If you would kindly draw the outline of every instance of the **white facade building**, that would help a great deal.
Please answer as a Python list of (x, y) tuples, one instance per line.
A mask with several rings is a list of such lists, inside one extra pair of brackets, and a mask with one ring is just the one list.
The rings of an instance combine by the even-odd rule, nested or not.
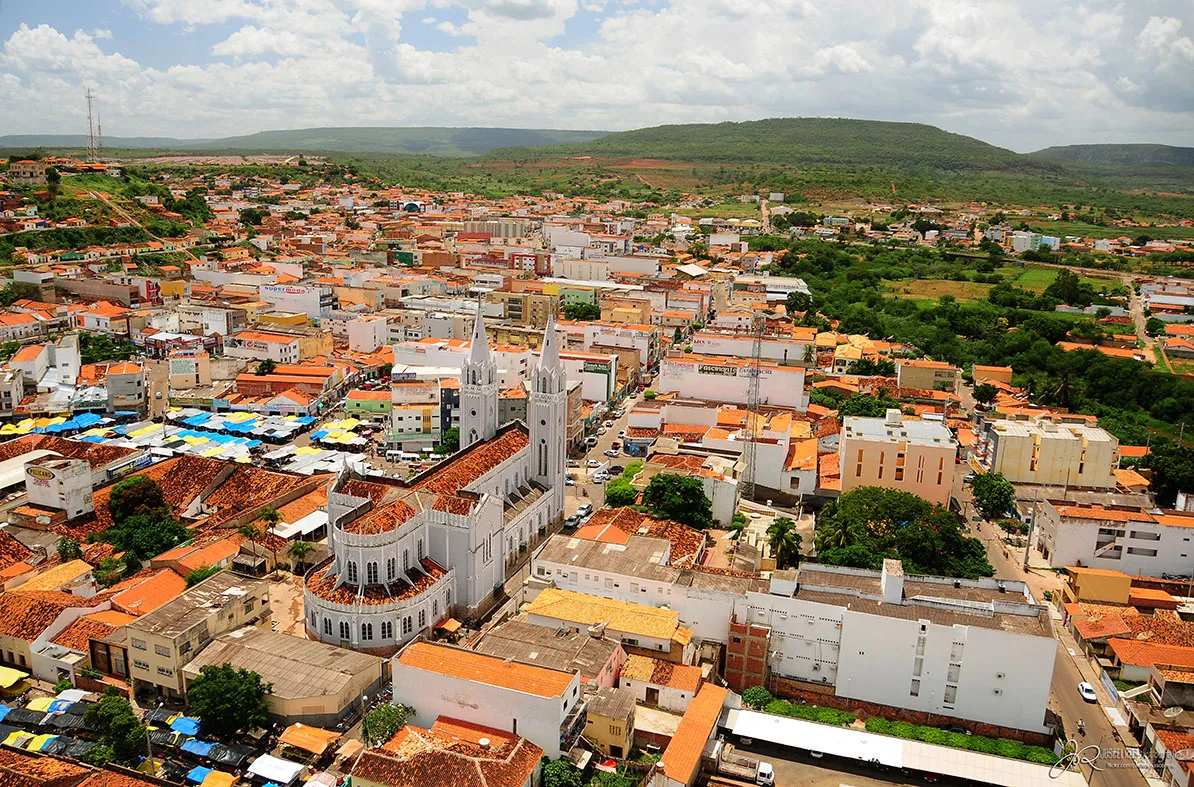
[(331, 286), (316, 286), (263, 284), (258, 291), (262, 300), (272, 304), (278, 311), (306, 313), (309, 318), (317, 320), (336, 308), (338, 301)]
[(1059, 500), (1042, 500), (1038, 502), (1033, 544), (1054, 568), (1078, 566), (1119, 571), (1129, 575), (1152, 577), (1189, 575), (1194, 558), (1194, 513), (1182, 511), (1159, 511), (1130, 506), (1092, 505)]
[[(748, 390), (753, 368), (749, 361), (724, 357), (689, 354), (673, 354), (661, 360), (661, 371), (657, 385), (660, 393), (674, 393), (687, 398), (746, 404), (748, 400)], [(808, 410), (808, 397), (805, 392), (805, 373), (803, 367), (781, 366), (765, 360), (758, 369), (760, 404), (789, 407), (802, 411)]]

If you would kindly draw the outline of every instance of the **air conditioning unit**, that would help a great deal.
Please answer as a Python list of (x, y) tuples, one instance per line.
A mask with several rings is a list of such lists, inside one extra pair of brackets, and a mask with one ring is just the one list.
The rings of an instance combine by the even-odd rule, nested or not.
[(995, 695), (1001, 695), (1002, 693), (1002, 689), (1000, 688), (996, 688), (993, 690)]
[(1002, 679), (1006, 678), (1006, 674), (1003, 672), (998, 672), (996, 675), (997, 679)]
[(817, 663), (813, 664), (812, 669), (815, 672), (820, 671), (821, 667), (820, 663)]

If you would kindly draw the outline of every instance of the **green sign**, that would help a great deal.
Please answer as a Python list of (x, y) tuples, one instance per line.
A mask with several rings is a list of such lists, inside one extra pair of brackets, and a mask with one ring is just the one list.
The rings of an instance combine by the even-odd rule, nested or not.
[(698, 367), (698, 373), (703, 374), (710, 374), (726, 376), (737, 376), (738, 372), (737, 367), (726, 367), (717, 365), (701, 364)]

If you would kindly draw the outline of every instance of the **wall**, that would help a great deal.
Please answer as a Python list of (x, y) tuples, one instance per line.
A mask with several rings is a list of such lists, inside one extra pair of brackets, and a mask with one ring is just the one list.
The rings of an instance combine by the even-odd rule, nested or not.
[[(925, 445), (913, 442), (883, 442), (852, 437), (843, 437), (840, 448), (841, 489), (843, 493), (862, 486), (877, 486), (909, 492), (931, 502), (946, 505), (950, 499), (956, 465), (957, 447), (953, 442), (940, 445)], [(902, 475), (898, 473), (897, 463), (900, 447), (904, 447), (904, 466)]]

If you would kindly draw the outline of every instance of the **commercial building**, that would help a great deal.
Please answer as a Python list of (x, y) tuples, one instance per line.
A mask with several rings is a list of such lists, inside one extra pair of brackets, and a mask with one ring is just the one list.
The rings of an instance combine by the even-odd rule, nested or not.
[(225, 338), (224, 351), (227, 356), (260, 360), (271, 360), (278, 364), (297, 364), (301, 358), (299, 337), (258, 331), (243, 331)]
[(1036, 514), (1032, 545), (1056, 568), (1078, 566), (1095, 569), (1110, 569), (1130, 575), (1155, 577), (1190, 575), (1194, 559), (1194, 513), (1150, 510), (1141, 507), (1074, 503), (1066, 500), (1046, 499), (1035, 504)]
[(84, 459), (67, 459), (47, 456), (25, 464), (25, 483), (28, 503), (46, 509), (64, 511), (68, 520), (94, 511), (92, 488), (92, 471), (89, 462)]
[(287, 312), (303, 312), (311, 319), (317, 320), (338, 307), (338, 300), (332, 287), (317, 285), (310, 286), (294, 285), (262, 284), (259, 291), (260, 299), (273, 305), (276, 310)]
[(145, 374), (142, 366), (135, 363), (126, 362), (109, 365), (105, 382), (107, 390), (109, 411), (127, 410), (137, 412), (145, 408), (147, 401)]
[(201, 582), (169, 602), (126, 626), (131, 664), (130, 677), (134, 690), (146, 689), (156, 694), (172, 697), (182, 696), (185, 690), (183, 667), (216, 637), (225, 632), (266, 622), (271, 615), (267, 580), (254, 579), (224, 570)]
[[(748, 403), (748, 390), (754, 367), (750, 360), (708, 355), (682, 354), (674, 352), (662, 359), (657, 389), (660, 393), (675, 393), (682, 397), (744, 404)], [(784, 366), (765, 360), (758, 369), (760, 403), (773, 406), (790, 407), (800, 411), (808, 410), (808, 398), (805, 392), (805, 370), (797, 366)]]
[(1035, 484), (1079, 488), (1112, 489), (1117, 485), (1115, 473), (1120, 457), (1117, 438), (1100, 428), (1082, 422), (1070, 422), (1043, 417), (1023, 419), (987, 419), (981, 422), (976, 434), (976, 443), (971, 455), (979, 470), (1000, 473), (1014, 484)]
[(898, 409), (889, 409), (885, 418), (849, 417), (844, 419), (839, 446), (839, 462), (842, 494), (863, 486), (877, 486), (909, 492), (934, 503), (947, 505), (952, 491), (957, 455), (957, 443), (942, 422), (905, 419)]
[(580, 675), (505, 660), (457, 648), (417, 641), (407, 646), (392, 660), (393, 700), (416, 710), (411, 723), (424, 726), (449, 713), (470, 723), (482, 725), (525, 737), (553, 760), (570, 750), (583, 730), (585, 721), (585, 695), (580, 694)]
[(388, 663), (382, 658), (260, 628), (247, 627), (219, 635), (182, 669), (182, 676), (187, 685), (197, 677), (205, 666), (229, 665), (259, 674), (273, 688), (267, 697), (271, 719), (288, 725), (297, 722), (317, 727), (333, 726), (351, 711), (359, 708), (363, 696), (376, 697), (388, 672)]
[(519, 620), (509, 620), (484, 633), (473, 649), (477, 652), (503, 659), (579, 674), (583, 683), (598, 687), (613, 687), (627, 657), (618, 639), (597, 631), (581, 631), (560, 627), (546, 627)]

